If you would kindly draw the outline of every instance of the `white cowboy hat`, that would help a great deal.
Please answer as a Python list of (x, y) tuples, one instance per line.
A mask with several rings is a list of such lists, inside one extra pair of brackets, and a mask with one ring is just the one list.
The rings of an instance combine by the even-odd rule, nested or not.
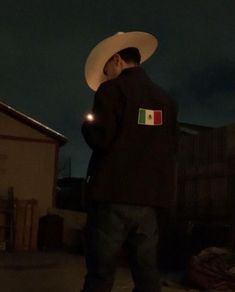
[(133, 31), (135, 32), (119, 32), (112, 36), (105, 39), (97, 44), (92, 50), (88, 56), (85, 66), (85, 78), (88, 85), (92, 90), (96, 91), (100, 84), (106, 80), (106, 78), (103, 72), (103, 69), (107, 61), (116, 53), (123, 49), (130, 47), (134, 47), (138, 48), (141, 56), (141, 63), (147, 60), (154, 52), (157, 48), (158, 44), (158, 41), (154, 35), (144, 32)]

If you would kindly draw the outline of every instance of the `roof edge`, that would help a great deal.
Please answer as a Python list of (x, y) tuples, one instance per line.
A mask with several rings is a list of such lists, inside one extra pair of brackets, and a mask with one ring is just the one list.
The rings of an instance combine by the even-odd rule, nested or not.
[(0, 110), (14, 118), (35, 129), (36, 129), (42, 133), (47, 135), (59, 141), (60, 146), (63, 146), (69, 140), (65, 136), (47, 126), (32, 118), (13, 108), (5, 103), (1, 101), (0, 102)]

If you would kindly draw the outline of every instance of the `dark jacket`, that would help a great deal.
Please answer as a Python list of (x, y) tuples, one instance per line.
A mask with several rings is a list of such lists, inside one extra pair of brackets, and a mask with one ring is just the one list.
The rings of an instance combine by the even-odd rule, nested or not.
[[(138, 67), (126, 69), (115, 79), (102, 83), (95, 95), (93, 110), (95, 120), (92, 122), (85, 121), (82, 126), (82, 132), (87, 143), (93, 151), (88, 168), (87, 181), (87, 199), (93, 201), (102, 201), (114, 203), (124, 203), (138, 205), (166, 207), (170, 205), (175, 198), (176, 186), (176, 165), (177, 139), (177, 108), (175, 102), (158, 86), (151, 81), (142, 68)], [(149, 126), (138, 124), (138, 114), (140, 108), (155, 110), (161, 110), (163, 114), (163, 125), (153, 126)]]

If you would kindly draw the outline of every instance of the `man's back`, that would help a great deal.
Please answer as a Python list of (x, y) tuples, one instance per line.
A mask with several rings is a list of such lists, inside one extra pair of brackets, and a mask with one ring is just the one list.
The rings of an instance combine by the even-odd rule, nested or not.
[[(100, 128), (99, 131), (103, 132), (103, 138), (100, 144), (95, 144), (91, 137), (99, 129), (83, 127), (83, 132), (86, 139), (93, 150), (88, 172), (89, 179), (88, 188), (88, 195), (90, 199), (97, 201), (103, 201), (115, 203), (124, 203), (137, 205), (158, 206), (166, 206), (170, 204), (174, 197), (175, 189), (175, 157), (177, 146), (177, 139), (176, 118), (177, 112), (175, 103), (164, 91), (152, 82), (141, 68), (137, 66), (133, 68), (129, 68), (123, 71), (117, 78), (102, 84), (96, 94), (94, 109), (97, 109), (97, 117), (99, 117), (99, 108), (104, 106), (109, 114), (115, 117), (108, 122), (100, 121), (104, 123), (104, 129)], [(149, 113), (149, 122), (147, 117), (141, 117)], [(155, 121), (151, 121), (154, 117), (154, 113), (157, 118)]]

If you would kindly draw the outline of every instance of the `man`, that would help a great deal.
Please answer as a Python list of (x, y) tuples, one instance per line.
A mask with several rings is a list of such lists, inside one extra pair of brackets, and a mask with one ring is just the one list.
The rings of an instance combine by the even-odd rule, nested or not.
[(156, 38), (150, 34), (143, 32), (127, 32), (114, 35), (100, 42), (91, 52), (88, 57), (85, 68), (85, 77), (90, 88), (96, 91), (93, 109), (83, 123), (82, 132), (87, 143), (93, 151), (88, 169), (87, 182), (88, 215), (87, 222), (87, 249), (86, 253), (87, 271), (83, 291), (110, 292), (113, 286), (116, 264), (116, 257), (124, 243), (127, 248), (130, 266), (135, 286), (133, 292), (156, 292), (161, 291), (156, 261), (158, 234), (156, 211), (158, 207), (168, 207), (174, 201), (175, 187), (175, 158), (177, 146), (176, 104), (161, 88), (153, 83), (139, 65), (150, 57), (156, 49), (158, 43)]

